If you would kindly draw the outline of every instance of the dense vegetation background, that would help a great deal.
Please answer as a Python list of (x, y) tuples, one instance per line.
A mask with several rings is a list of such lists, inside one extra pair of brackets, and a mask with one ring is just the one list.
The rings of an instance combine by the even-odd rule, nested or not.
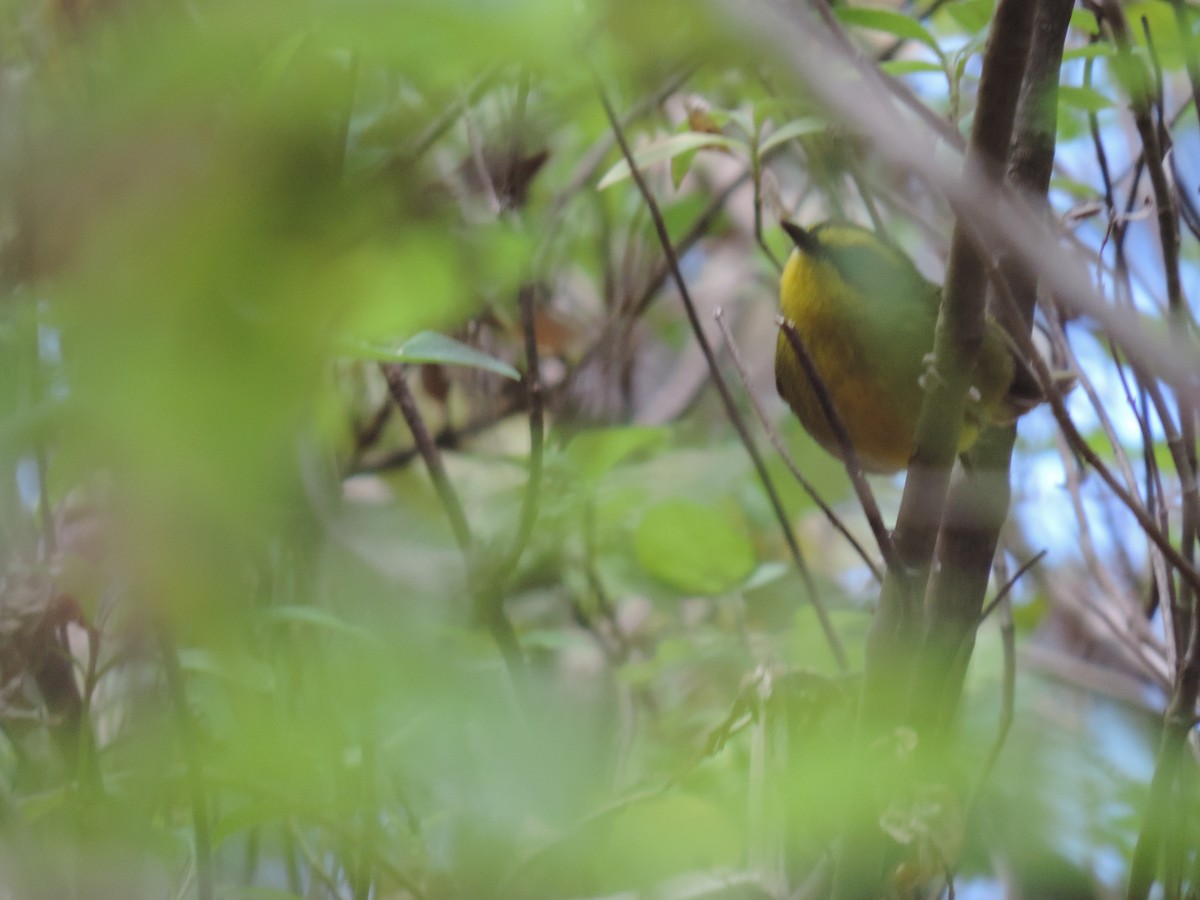
[[(1195, 324), (1200, 16), (1184, 3), (953, 0), (915, 3), (327, 2), (4, 0), (0, 5), (0, 892), (4, 897), (456, 897), (1148, 896), (1195, 896), (1200, 887), (1194, 725), (1200, 676), (1195, 412), (1200, 376)], [(858, 482), (806, 437), (775, 394), (772, 371), (782, 219), (844, 218), (877, 228), (933, 277), (976, 270), (946, 304), (988, 302), (1020, 334), (1031, 303), (1080, 386), (1023, 419), (1010, 469), (1003, 434), (954, 480), (873, 477)], [(952, 511), (931, 564), (944, 499)]]

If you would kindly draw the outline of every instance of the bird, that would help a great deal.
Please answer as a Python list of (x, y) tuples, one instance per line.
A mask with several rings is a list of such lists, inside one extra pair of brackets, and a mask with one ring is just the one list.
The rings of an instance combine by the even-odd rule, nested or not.
[[(786, 220), (781, 225), (795, 244), (780, 279), (780, 317), (792, 324), (823, 383), (860, 466), (870, 473), (895, 473), (907, 467), (913, 451), (917, 424), (928, 379), (935, 376), (931, 359), (942, 288), (923, 277), (909, 257), (868, 228), (829, 220), (807, 229)], [(986, 426), (1010, 424), (1044, 398), (1036, 377), (1000, 324), (989, 316), (975, 366), (956, 450), (966, 453)], [(775, 369), (777, 389), (807, 431), (823, 449), (844, 460), (841, 441), (823, 410), (821, 398), (782, 328), (777, 339)]]

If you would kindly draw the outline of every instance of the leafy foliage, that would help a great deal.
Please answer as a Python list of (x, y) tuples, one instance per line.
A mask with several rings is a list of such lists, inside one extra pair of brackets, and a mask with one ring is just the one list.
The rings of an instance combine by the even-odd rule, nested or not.
[[(1006, 628), (980, 625), (952, 771), (922, 772), (920, 738), (899, 730), (861, 757), (851, 753), (863, 648), (878, 587), (862, 557), (774, 456), (767, 462), (804, 560), (797, 568), (759, 479), (716, 396), (629, 161), (619, 153), (596, 92), (613, 96), (638, 176), (648, 183), (739, 408), (758, 401), (841, 526), (877, 555), (844, 471), (785, 417), (769, 383), (782, 218), (872, 221), (932, 275), (942, 263), (952, 218), (946, 198), (904, 169), (751, 27), (759, 9), (609, 2), (38, 2), (13, 0), (3, 14), (0, 236), (0, 472), (0, 893), (33, 897), (586, 897), (640, 891), (664, 897), (785, 896), (830, 879), (829, 851), (856, 815), (892, 839), (891, 886), (934, 896), (949, 874), (998, 888), (1004, 871), (1033, 897), (1044, 883), (1111, 878), (1096, 860), (1132, 860), (1160, 708), (1184, 653), (1195, 596), (1098, 478), (1081, 484), (1070, 450), (1057, 455), (1048, 412), (1030, 416), (1014, 477), (1014, 519), (998, 555), (1011, 568), (1050, 544), (1050, 559), (1016, 587), (1018, 726), (991, 771), (989, 757), (1005, 704)], [(1075, 11), (1054, 106), (1062, 129), (1053, 208), (1087, 256), (1103, 292), (1195, 349), (1191, 308), (1163, 288), (1165, 270), (1126, 113), (1131, 99), (1148, 101), (1160, 132), (1187, 126), (1197, 12), (1152, 1), (1125, 10), (1138, 28), (1124, 51), (1095, 11)], [(1196, 533), (1184, 491), (1195, 466), (1194, 394), (1136, 365), (1094, 316), (1068, 323), (1096, 402), (1072, 394), (1070, 415), (1190, 561)], [(839, 79), (863, 60), (911, 90), (946, 128), (935, 150), (957, 172), (993, 2), (955, 0), (919, 14), (897, 7), (838, 3), (827, 63)], [(1196, 865), (1193, 798), (1172, 818), (1180, 860)], [(900, 485), (882, 478), (872, 484), (890, 520)], [(1195, 242), (1184, 234), (1182, 272), (1194, 277)], [(745, 383), (735, 377), (728, 340), (747, 362)], [(844, 670), (820, 620), (848, 647)]]

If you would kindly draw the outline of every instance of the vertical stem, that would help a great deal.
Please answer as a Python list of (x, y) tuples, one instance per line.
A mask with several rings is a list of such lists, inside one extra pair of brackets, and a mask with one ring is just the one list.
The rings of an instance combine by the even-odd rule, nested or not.
[(185, 685), (174, 641), (164, 624), (157, 623), (157, 634), (169, 698), (176, 715), (185, 761), (189, 796), (192, 813), (196, 863), (198, 900), (214, 900), (213, 858), (207, 794), (204, 783), (202, 755), (199, 746), (199, 736), (187, 702)]
[[(908, 707), (913, 680), (920, 607), (925, 593), (963, 419), (972, 370), (985, 331), (985, 266), (971, 235), (966, 209), (958, 211), (934, 342), (937, 375), (923, 403), (893, 539), (898, 565), (889, 567), (867, 638), (864, 680), (853, 749), (860, 772), (867, 770), (866, 748), (912, 714)], [(984, 55), (975, 118), (964, 167), (999, 183), (1009, 148), (1030, 44), (1033, 18), (1026, 0), (999, 0)], [(887, 843), (874, 815), (848, 824), (833, 885), (835, 899), (878, 895), (886, 867)]]

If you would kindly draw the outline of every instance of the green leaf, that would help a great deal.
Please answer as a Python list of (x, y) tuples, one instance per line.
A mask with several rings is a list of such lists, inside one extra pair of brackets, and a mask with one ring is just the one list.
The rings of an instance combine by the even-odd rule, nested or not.
[(755, 117), (752, 111), (741, 109), (731, 109), (729, 112), (729, 121), (736, 125), (748, 138), (754, 135), (756, 131)]
[(273, 622), (283, 624), (301, 624), (336, 632), (362, 640), (369, 640), (372, 636), (368, 629), (349, 623), (327, 610), (316, 607), (295, 605), (283, 605), (270, 608), (265, 613), (265, 618)]
[(19, 798), (19, 809), (24, 821), (35, 823), (40, 819), (51, 814), (59, 813), (67, 804), (68, 799), (76, 799), (77, 793), (64, 785), (50, 788)]
[(1115, 49), (1111, 44), (1103, 42), (1096, 42), (1063, 51), (1063, 63), (1081, 59), (1088, 59), (1105, 58), (1114, 55)]
[(690, 170), (698, 151), (692, 150), (673, 157), (670, 163), (671, 169), (672, 183), (676, 190), (678, 190), (684, 178)]
[(279, 43), (276, 47), (269, 51), (259, 69), (258, 77), (262, 85), (273, 88), (281, 79), (286, 69), (290, 66), (300, 49), (310, 39), (310, 33), (305, 30), (295, 32)]
[(766, 153), (775, 147), (799, 137), (823, 131), (827, 128), (827, 121), (814, 117), (804, 117), (787, 122), (776, 129), (765, 139), (761, 142), (758, 149), (760, 156)]
[[(1181, 70), (1185, 63), (1185, 48), (1172, 5), (1164, 0), (1142, 0), (1142, 2), (1129, 3), (1122, 8), (1130, 23), (1137, 23), (1137, 27), (1131, 28), (1133, 40), (1141, 50), (1146, 50), (1146, 29), (1149, 30), (1159, 64), (1167, 71)], [(1190, 6), (1194, 11), (1194, 5), (1184, 4), (1185, 10)]]
[(218, 894), (221, 900), (301, 900), (301, 896), (285, 890), (254, 886), (243, 886), (232, 885), (220, 887)]
[(1090, 36), (1099, 34), (1099, 26), (1095, 14), (1090, 11), (1077, 7), (1071, 11), (1070, 21), (1071, 27), (1077, 31), (1084, 33)]
[(382, 362), (438, 364), (472, 367), (492, 372), (514, 380), (520, 380), (521, 374), (510, 365), (458, 341), (438, 333), (426, 331), (415, 335), (397, 347), (364, 338), (356, 338), (341, 342), (341, 349), (345, 355), (355, 358)]
[(1066, 106), (1089, 112), (1097, 112), (1114, 106), (1114, 102), (1096, 89), (1083, 86), (1059, 86), (1059, 101)]
[(655, 506), (645, 515), (634, 534), (635, 554), (640, 565), (655, 578), (683, 592), (699, 594), (717, 594), (740, 585), (754, 570), (756, 562), (754, 549), (744, 532), (737, 530), (716, 510), (689, 500), (675, 499)]
[[(634, 160), (639, 170), (643, 170), (652, 165), (693, 150), (718, 148), (737, 149), (748, 152), (745, 142), (728, 136), (696, 132), (686, 132), (667, 137), (652, 143), (634, 153)], [(603, 190), (629, 177), (631, 172), (627, 162), (623, 158), (602, 176), (597, 186), (597, 190)]]
[(945, 69), (942, 63), (936, 61), (924, 60), (900, 59), (902, 60), (887, 60), (879, 64), (879, 68), (887, 74), (896, 76), (917, 73), (945, 73)]
[(718, 127), (722, 129), (732, 121), (733, 111), (716, 107), (711, 107), (705, 110), (705, 115), (715, 123)]
[(1051, 190), (1061, 191), (1069, 194), (1074, 197), (1091, 200), (1096, 198), (1098, 194), (1096, 185), (1063, 176), (1051, 178), (1050, 186)]
[(265, 692), (273, 691), (276, 686), (276, 679), (270, 666), (264, 662), (243, 655), (236, 658), (223, 657), (219, 658), (209, 651), (195, 648), (185, 648), (178, 652), (179, 663), (182, 670), (191, 674), (208, 675), (226, 683)]
[(578, 468), (580, 477), (594, 482), (621, 462), (636, 453), (661, 447), (665, 442), (669, 433), (668, 429), (661, 427), (630, 426), (583, 431), (574, 436), (566, 449), (567, 456)]
[(891, 10), (878, 8), (848, 7), (842, 6), (835, 10), (836, 17), (844, 24), (882, 32), (907, 40), (915, 40), (941, 55), (936, 39), (916, 18)]
[(980, 34), (987, 28), (991, 20), (995, 5), (995, 0), (960, 0), (944, 7), (944, 12), (965, 32), (972, 35)]

